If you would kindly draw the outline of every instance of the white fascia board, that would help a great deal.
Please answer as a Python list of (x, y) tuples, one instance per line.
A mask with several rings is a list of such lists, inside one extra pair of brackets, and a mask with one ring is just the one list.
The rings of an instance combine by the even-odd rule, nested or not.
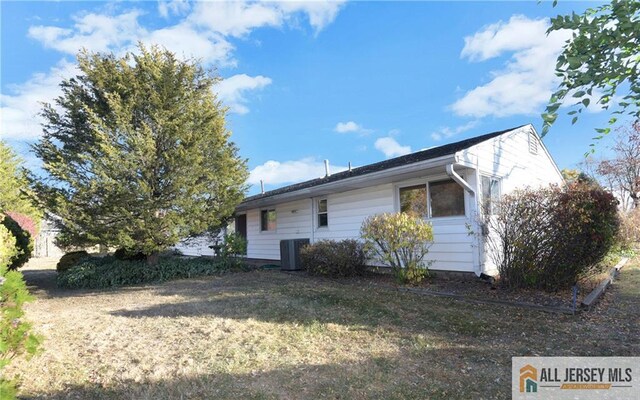
[(446, 165), (456, 161), (456, 154), (453, 153), (448, 155), (436, 158), (413, 163), (353, 177), (347, 178), (332, 182), (264, 198), (259, 198), (240, 205), (236, 208), (236, 211), (242, 211), (269, 206), (275, 204), (326, 194), (339, 192), (343, 189), (352, 190), (355, 188), (362, 188), (373, 185), (367, 185), (368, 182), (388, 178), (392, 178), (395, 176)]

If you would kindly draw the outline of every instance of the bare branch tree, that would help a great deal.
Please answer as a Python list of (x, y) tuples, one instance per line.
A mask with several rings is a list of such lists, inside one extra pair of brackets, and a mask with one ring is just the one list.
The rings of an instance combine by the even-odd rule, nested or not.
[(604, 184), (614, 191), (618, 191), (624, 201), (627, 196), (631, 199), (633, 208), (640, 208), (640, 121), (636, 121), (632, 126), (618, 129), (616, 141), (612, 148), (614, 152), (614, 158), (602, 160), (597, 164), (596, 172), (602, 179)]

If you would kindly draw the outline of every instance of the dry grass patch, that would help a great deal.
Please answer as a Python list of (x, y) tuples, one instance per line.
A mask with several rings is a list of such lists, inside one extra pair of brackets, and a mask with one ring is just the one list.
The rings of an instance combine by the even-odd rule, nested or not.
[(62, 291), (50, 285), (55, 273), (35, 264), (25, 270), (27, 278), (37, 285), (37, 301), (28, 305), (27, 312), (38, 332), (46, 336), (45, 353), (15, 368), (24, 375), (21, 392), (25, 398), (118, 399), (282, 398), (287, 399), (329, 398), (510, 398), (510, 357), (516, 355), (639, 355), (640, 351), (638, 336), (640, 271), (637, 262), (624, 269), (621, 278), (594, 313), (577, 316), (561, 316), (488, 305), (475, 305), (449, 299), (424, 297), (382, 288), (325, 282), (273, 271), (260, 271), (118, 289)]

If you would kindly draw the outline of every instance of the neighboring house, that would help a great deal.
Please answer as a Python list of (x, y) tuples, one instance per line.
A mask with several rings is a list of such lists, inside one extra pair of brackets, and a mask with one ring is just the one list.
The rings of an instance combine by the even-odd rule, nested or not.
[(286, 239), (309, 239), (311, 243), (326, 239), (338, 240), (359, 237), (362, 222), (373, 214), (409, 211), (423, 215), (433, 226), (434, 242), (427, 257), (434, 262), (430, 269), (493, 275), (496, 271), (486, 254), (482, 236), (471, 232), (480, 232), (479, 213), (482, 205), (493, 201), (517, 188), (546, 186), (565, 182), (560, 172), (531, 124), (488, 134), (410, 154), (247, 197), (236, 209), (235, 231), (247, 237), (248, 243), (247, 258), (274, 261), (280, 261), (280, 241)]
[(58, 257), (64, 254), (64, 251), (58, 247), (55, 242), (57, 236), (60, 232), (59, 224), (60, 222), (60, 218), (50, 213), (45, 212), (45, 216), (40, 225), (40, 229), (35, 239), (33, 257), (39, 258), (46, 257)]

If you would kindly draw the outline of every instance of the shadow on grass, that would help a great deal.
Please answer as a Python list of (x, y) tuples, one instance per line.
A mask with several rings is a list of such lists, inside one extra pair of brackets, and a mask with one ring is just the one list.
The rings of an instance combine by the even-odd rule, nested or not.
[(24, 399), (136, 399), (298, 399), (395, 399), (508, 398), (510, 393), (509, 381), (510, 365), (499, 366), (483, 357), (476, 357), (472, 368), (462, 363), (462, 354), (453, 350), (432, 350), (427, 354), (405, 354), (388, 357), (372, 357), (360, 362), (350, 362), (330, 364), (303, 364), (265, 371), (253, 371), (246, 373), (230, 373), (224, 372), (208, 373), (191, 376), (182, 376), (139, 382), (127, 380), (104, 386), (97, 384), (71, 385), (60, 391), (26, 395)]
[(150, 283), (145, 285), (117, 287), (100, 289), (68, 289), (58, 287), (56, 282), (57, 272), (51, 269), (30, 269), (22, 271), (28, 290), (37, 298), (42, 299), (87, 297), (121, 293), (128, 293), (149, 290), (151, 285), (155, 285), (160, 283)]

